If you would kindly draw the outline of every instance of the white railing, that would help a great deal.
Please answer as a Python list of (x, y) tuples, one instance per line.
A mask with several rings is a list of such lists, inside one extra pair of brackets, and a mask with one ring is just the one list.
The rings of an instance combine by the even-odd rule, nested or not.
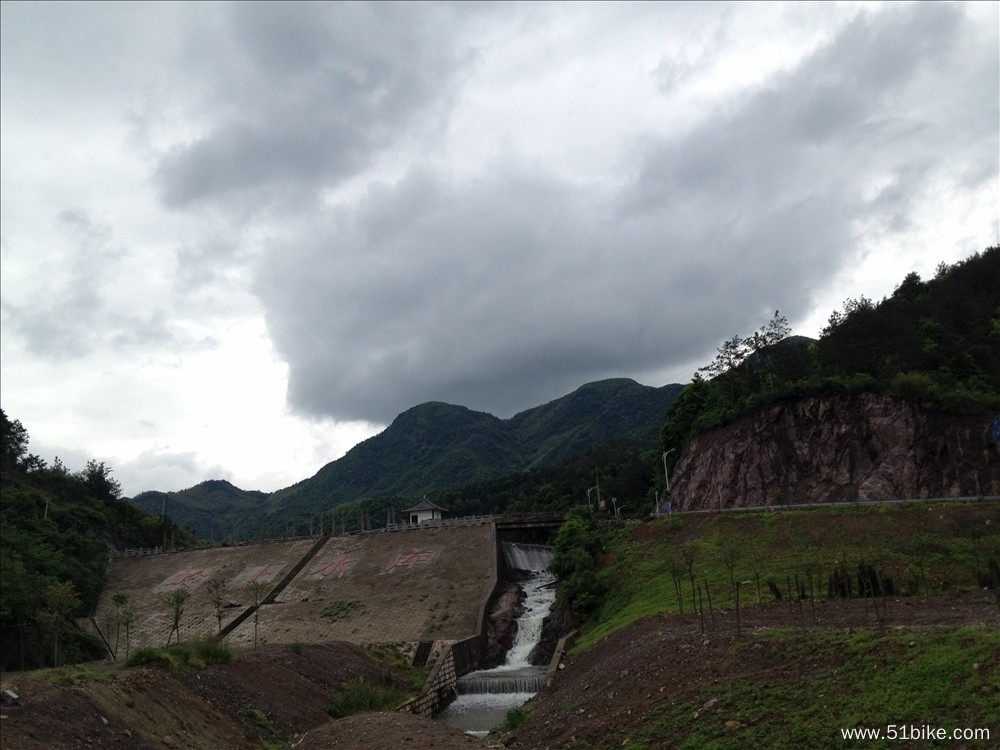
[(119, 557), (128, 557), (152, 555), (158, 554), (162, 551), (159, 546), (151, 548), (129, 548), (121, 550), (119, 549), (110, 549), (110, 557), (114, 558)]

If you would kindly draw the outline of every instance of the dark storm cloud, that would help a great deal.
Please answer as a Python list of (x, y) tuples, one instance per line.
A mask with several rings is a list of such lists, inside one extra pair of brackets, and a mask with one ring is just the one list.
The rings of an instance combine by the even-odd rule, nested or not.
[(616, 219), (591, 191), (540, 177), (498, 172), (473, 190), (421, 173), (371, 195), (363, 211), (327, 227), (321, 237), (275, 249), (258, 282), (273, 339), (290, 366), (291, 404), (308, 413), (387, 421), (404, 408), (425, 400), (448, 400), (505, 415), (561, 394), (589, 380), (655, 369), (671, 359), (682, 362), (699, 355), (724, 324), (755, 327), (761, 320), (745, 318), (748, 309), (802, 308), (806, 298), (798, 289), (775, 296), (771, 252), (794, 258), (818, 213), (826, 217), (833, 208), (819, 200), (775, 219), (786, 221), (781, 238), (761, 237), (768, 230), (753, 225), (740, 235), (726, 229), (688, 258), (677, 249), (694, 247), (690, 239), (659, 221)]
[[(400, 183), (373, 188), (355, 212), (344, 210), (305, 222), (295, 237), (272, 246), (257, 281), (273, 341), (290, 366), (289, 402), (302, 413), (385, 421), (415, 403), (436, 398), (506, 414), (559, 395), (592, 378), (647, 372), (705, 357), (723, 336), (755, 329), (776, 307), (792, 317), (807, 312), (811, 294), (860, 252), (859, 230), (869, 222), (888, 232), (901, 221), (928, 178), (986, 162), (997, 163), (990, 130), (997, 122), (996, 103), (980, 101), (994, 66), (987, 53), (958, 49), (963, 9), (935, 4), (886, 9), (860, 17), (796, 67), (721, 108), (681, 137), (637, 139), (632, 183), (620, 191), (568, 184), (536, 171), (501, 165), (481, 178), (453, 181), (431, 168), (413, 169)], [(946, 156), (939, 148), (941, 138), (964, 143)], [(951, 109), (944, 112), (931, 101), (941, 96)]]
[(217, 24), (205, 26), (188, 45), (192, 71), (203, 84), (200, 107), (214, 113), (207, 132), (187, 143), (177, 145), (161, 158), (155, 175), (162, 199), (171, 208), (189, 207), (207, 201), (264, 203), (278, 201), (285, 208), (298, 202), (312, 203), (317, 188), (333, 186), (371, 164), (374, 155), (424, 115), (433, 127), (433, 105), (446, 97), (462, 61), (449, 40), (453, 13), (447, 6), (401, 4), (239, 3), (231, 5)]

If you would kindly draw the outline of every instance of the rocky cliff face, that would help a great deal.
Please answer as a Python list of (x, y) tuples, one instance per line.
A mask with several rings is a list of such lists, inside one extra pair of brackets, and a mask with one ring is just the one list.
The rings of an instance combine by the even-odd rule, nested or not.
[(779, 503), (893, 499), (1000, 494), (1000, 446), (993, 434), (994, 415), (955, 415), (927, 411), (914, 404), (882, 395), (860, 394), (845, 396), (813, 397), (767, 407), (696, 438), (677, 466), (672, 479), (675, 509), (684, 510), (721, 507), (738, 507)]

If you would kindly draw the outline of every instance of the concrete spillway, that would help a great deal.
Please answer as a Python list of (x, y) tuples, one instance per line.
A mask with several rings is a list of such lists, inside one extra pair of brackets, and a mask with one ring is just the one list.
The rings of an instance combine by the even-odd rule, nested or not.
[(503, 543), (503, 551), (509, 566), (532, 572), (532, 576), (522, 584), (526, 595), (523, 605), (526, 611), (517, 619), (517, 634), (503, 664), (493, 669), (473, 672), (460, 678), (456, 685), (457, 698), (438, 717), (447, 724), (482, 737), (503, 720), (507, 711), (523, 704), (540, 689), (544, 678), (545, 666), (532, 666), (528, 660), (529, 654), (541, 638), (543, 622), (555, 600), (554, 578), (546, 569), (551, 557), (551, 550), (540, 545), (525, 545), (514, 543)]

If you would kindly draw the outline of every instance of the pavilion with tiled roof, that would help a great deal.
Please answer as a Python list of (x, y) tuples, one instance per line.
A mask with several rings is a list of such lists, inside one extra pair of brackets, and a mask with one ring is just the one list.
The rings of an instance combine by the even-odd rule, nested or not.
[(448, 512), (447, 509), (430, 502), (425, 495), (422, 500), (412, 507), (400, 511), (408, 516), (408, 523), (416, 525), (431, 520), (439, 520), (443, 518), (443, 513)]

